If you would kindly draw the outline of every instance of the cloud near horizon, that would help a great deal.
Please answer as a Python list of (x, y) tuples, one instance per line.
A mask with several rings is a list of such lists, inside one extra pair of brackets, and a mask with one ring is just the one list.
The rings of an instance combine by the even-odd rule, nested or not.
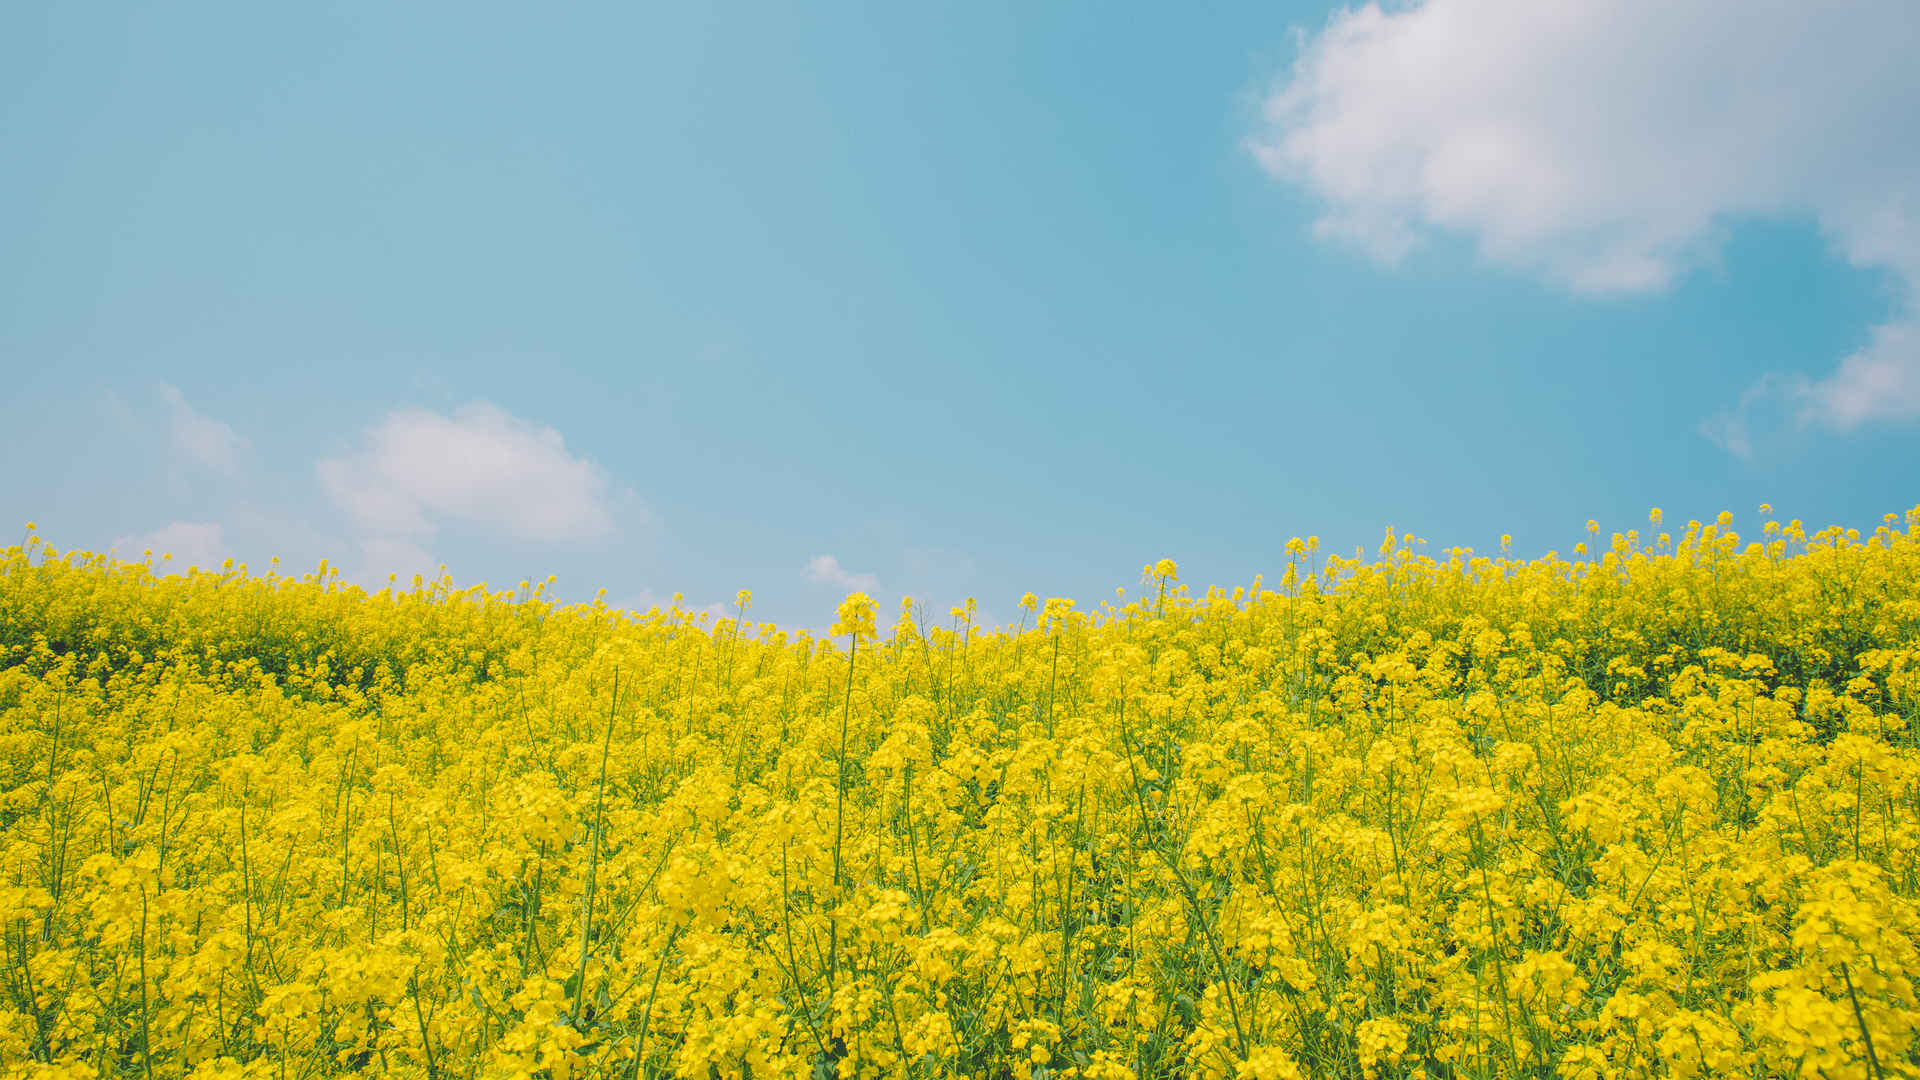
[(1661, 289), (1711, 258), (1725, 224), (1742, 218), (1810, 216), (1847, 261), (1888, 275), (1894, 291), (1889, 316), (1822, 377), (1783, 373), (1764, 380), (1701, 429), (1736, 453), (1753, 452), (1747, 417), (1756, 409), (1784, 410), (1796, 422), (1844, 432), (1870, 422), (1920, 419), (1920, 140), (1913, 125), (1920, 103), (1920, 5), (1907, 0), (1845, 0), (1819, 5), (1721, 0), (1564, 0), (1428, 0), (1388, 11), (1375, 3), (1337, 13), (1319, 33), (1303, 35), (1298, 60), (1263, 101), (1261, 122), (1247, 144), (1265, 171), (1318, 195), (1325, 207), (1315, 230), (1392, 265), (1437, 230), (1470, 237), (1489, 262), (1537, 274), (1579, 293), (1627, 293)]
[(871, 573), (857, 573), (848, 571), (840, 565), (836, 557), (828, 554), (820, 554), (809, 560), (804, 571), (806, 580), (818, 584), (829, 584), (852, 590), (874, 593), (880, 588), (877, 576)]
[(427, 548), (443, 525), (462, 525), (501, 537), (529, 543), (592, 543), (615, 535), (608, 476), (596, 463), (570, 453), (557, 429), (526, 422), (495, 406), (476, 402), (447, 415), (421, 409), (396, 410), (365, 432), (362, 447), (348, 456), (321, 460), (314, 469), (323, 492), (353, 525), (367, 560), (386, 568), (420, 570), (433, 564)]
[(145, 551), (151, 551), (157, 565), (163, 564), (168, 571), (183, 572), (193, 566), (210, 569), (215, 568), (233, 554), (220, 523), (177, 521), (145, 534), (118, 537), (111, 546), (120, 559), (139, 560)]

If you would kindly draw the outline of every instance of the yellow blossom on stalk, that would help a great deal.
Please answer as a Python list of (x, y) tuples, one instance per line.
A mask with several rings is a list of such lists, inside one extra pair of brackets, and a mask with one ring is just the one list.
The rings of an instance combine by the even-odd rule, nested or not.
[(1041, 615), (1041, 627), (1044, 629), (1053, 627), (1066, 617), (1073, 607), (1073, 600), (1055, 597), (1047, 599), (1044, 605)]
[(1245, 1061), (1241, 1062), (1234, 1073), (1235, 1080), (1298, 1080), (1307, 1075), (1292, 1056), (1280, 1048), (1264, 1046), (1252, 1050)]
[(1359, 1023), (1355, 1034), (1359, 1059), (1365, 1076), (1371, 1078), (1378, 1075), (1382, 1066), (1397, 1064), (1406, 1050), (1409, 1031), (1406, 1025), (1392, 1018), (1374, 1018)]
[(851, 635), (858, 639), (872, 638), (875, 634), (876, 605), (872, 598), (864, 592), (856, 591), (848, 595), (839, 606), (836, 613), (836, 620), (831, 631), (835, 635)]
[(1681, 1010), (1663, 1024), (1656, 1047), (1670, 1074), (1678, 1080), (1729, 1075), (1741, 1071), (1743, 1041), (1738, 1031), (1723, 1018), (1690, 1010)]

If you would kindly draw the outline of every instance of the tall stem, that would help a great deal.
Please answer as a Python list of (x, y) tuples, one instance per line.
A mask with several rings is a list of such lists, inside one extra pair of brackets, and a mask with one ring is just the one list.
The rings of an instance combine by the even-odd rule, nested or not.
[(139, 939), (139, 969), (141, 1000), (141, 1030), (144, 1074), (150, 1080), (153, 1074), (149, 1017), (150, 1008), (146, 966), (146, 938), (148, 918), (148, 903), (144, 883), (141, 888), (141, 919)]
[(617, 712), (619, 673), (617, 667), (613, 674), (612, 698), (603, 746), (595, 805), (595, 816), (590, 841), (589, 871), (583, 904), (580, 955), (571, 1020), (577, 1026), (582, 1011), (587, 963), (591, 938), (591, 929), (597, 879), (597, 866), (603, 815), (604, 795), (611, 739)]
[[(833, 869), (834, 903), (838, 906), (844, 881), (842, 857), (842, 845), (844, 830), (844, 806), (846, 786), (846, 754), (855, 661), (858, 638), (857, 633), (850, 635), (848, 674), (839, 737), (836, 785), (836, 818), (833, 851)], [(833, 989), (837, 972), (837, 937), (838, 919), (837, 914), (829, 920), (829, 994)]]
[(1853, 1012), (1860, 1029), (1866, 1054), (1876, 1080), (1884, 1080), (1884, 1074), (1878, 1061), (1876, 1052), (1854, 987), (1852, 983), (1847, 964), (1841, 963), (1840, 968)]

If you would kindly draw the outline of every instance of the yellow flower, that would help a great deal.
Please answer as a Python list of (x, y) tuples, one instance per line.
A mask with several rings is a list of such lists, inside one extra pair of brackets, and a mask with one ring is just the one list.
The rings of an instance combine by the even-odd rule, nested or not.
[(856, 591), (848, 595), (838, 607), (835, 622), (831, 631), (834, 635), (851, 635), (858, 639), (872, 638), (875, 634), (876, 604), (866, 592)]
[(1058, 597), (1046, 600), (1042, 612), (1041, 625), (1043, 629), (1053, 627), (1066, 617), (1073, 607), (1073, 600)]
[(1396, 1019), (1378, 1017), (1361, 1022), (1356, 1028), (1355, 1039), (1364, 1075), (1370, 1078), (1377, 1075), (1382, 1064), (1397, 1064), (1407, 1047), (1409, 1028)]

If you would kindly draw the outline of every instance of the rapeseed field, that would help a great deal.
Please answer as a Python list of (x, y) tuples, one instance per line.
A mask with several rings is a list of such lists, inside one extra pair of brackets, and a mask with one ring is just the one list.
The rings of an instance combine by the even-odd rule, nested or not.
[(33, 532), (0, 559), (0, 1077), (62, 1077), (891, 1077), (1146, 1078), (1891, 1077), (1920, 1075), (1920, 508), (1867, 535), (1774, 522), (1743, 538), (1730, 519), (1630, 532), (1536, 560), (1427, 547), (1390, 533), (1376, 554), (1344, 558), (1293, 540), (1269, 580), (1191, 592), (1168, 560), (1095, 609), (1026, 595), (1016, 627), (976, 626), (974, 607), (881, 613), (855, 593), (824, 637), (755, 623), (744, 591), (731, 617), (556, 602), (550, 581), (499, 591), (421, 580), (368, 593), (325, 566), (304, 577), (234, 567), (166, 575), (163, 563), (53, 550)]

